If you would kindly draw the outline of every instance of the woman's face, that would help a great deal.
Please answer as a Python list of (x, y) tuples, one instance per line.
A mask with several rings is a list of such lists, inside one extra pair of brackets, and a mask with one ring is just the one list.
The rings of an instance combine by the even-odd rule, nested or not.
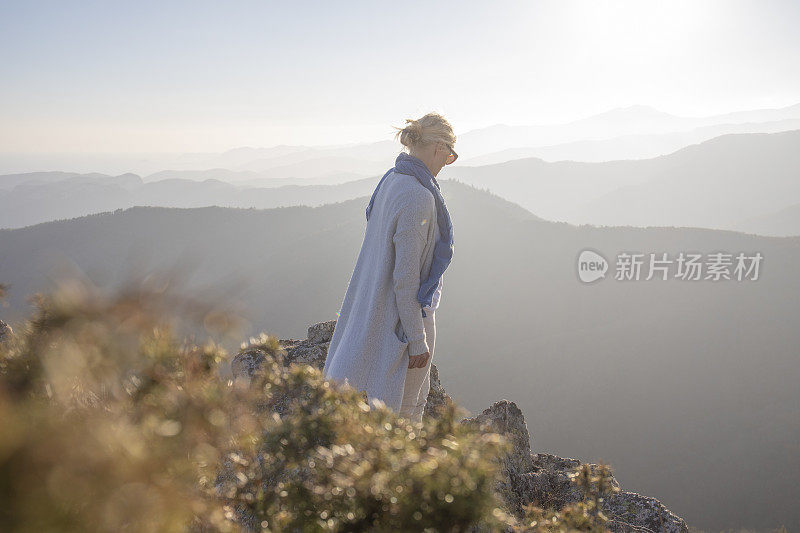
[(436, 156), (437, 164), (440, 163), (439, 170), (447, 164), (448, 158), (451, 152), (450, 148), (446, 143), (442, 142), (436, 142)]
[(438, 141), (419, 148), (420, 149), (414, 151), (413, 155), (423, 161), (434, 176), (437, 176), (440, 171), (446, 163), (451, 150), (445, 143)]

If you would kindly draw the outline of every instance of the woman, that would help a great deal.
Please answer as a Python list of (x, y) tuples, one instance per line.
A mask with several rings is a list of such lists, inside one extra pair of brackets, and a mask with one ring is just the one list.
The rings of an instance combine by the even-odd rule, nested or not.
[(323, 371), (326, 378), (348, 384), (367, 393), (367, 398), (380, 400), (403, 416), (421, 423), (430, 387), (430, 367), (435, 343), (435, 312), (439, 304), (444, 270), (448, 267), (453, 255), (453, 230), (449, 215), (435, 177), (444, 165), (453, 163), (458, 156), (453, 149), (456, 138), (449, 123), (440, 114), (430, 113), (417, 120), (406, 119), (407, 125), (394, 136), (409, 150), (399, 154), (393, 167), (382, 178), (373, 193), (366, 211), (367, 222), (364, 240), (339, 313)]

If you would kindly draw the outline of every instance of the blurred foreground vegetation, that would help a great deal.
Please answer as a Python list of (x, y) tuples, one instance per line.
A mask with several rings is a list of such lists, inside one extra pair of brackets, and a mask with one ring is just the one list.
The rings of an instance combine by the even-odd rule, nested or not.
[(276, 338), (265, 334), (242, 348), (263, 351), (266, 363), (250, 381), (232, 380), (224, 371), (230, 356), (211, 339), (200, 343), (177, 333), (186, 322), (202, 325), (211, 338), (236, 331), (238, 319), (210, 305), (174, 294), (169, 283), (150, 280), (109, 293), (76, 281), (63, 282), (53, 293), (35, 297), (36, 313), (0, 346), (0, 531), (238, 531), (244, 528), (265, 531), (607, 531), (599, 500), (612, 491), (608, 468), (593, 476), (585, 464), (574, 479), (588, 494), (585, 500), (556, 511), (527, 506), (525, 519), (508, 514), (496, 486), (510, 442), (485, 428), (471, 429), (459, 423), (462, 410), (452, 404), (436, 417), (417, 425), (354, 389), (324, 380), (319, 370), (307, 365), (284, 365), (285, 352)]

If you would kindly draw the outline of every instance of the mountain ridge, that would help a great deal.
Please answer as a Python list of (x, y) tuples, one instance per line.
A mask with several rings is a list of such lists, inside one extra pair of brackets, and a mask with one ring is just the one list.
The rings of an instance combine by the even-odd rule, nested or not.
[[(785, 424), (797, 402), (798, 295), (800, 283), (795, 266), (800, 260), (800, 238), (767, 238), (738, 232), (703, 229), (578, 226), (533, 218), (530, 212), (489, 192), (445, 179), (440, 183), (455, 227), (455, 259), (445, 275), (437, 323), (437, 365), (448, 374), (448, 393), (473, 414), (498, 400), (493, 391), (502, 390), (520, 406), (537, 432), (537, 450), (594, 463), (598, 456), (615, 465), (615, 476), (626, 489), (643, 494), (657, 494), (671, 510), (703, 529), (765, 526), (781, 519), (790, 530), (800, 517), (789, 499), (799, 466), (793, 445), (800, 436), (795, 426)], [(363, 239), (367, 195), (354, 199), (315, 207), (297, 206), (272, 209), (180, 208), (141, 208), (0, 232), (0, 282), (9, 284), (5, 318), (11, 322), (33, 292), (44, 291), (57, 271), (49, 267), (62, 261), (103, 287), (113, 287), (133, 272), (188, 267), (187, 288), (206, 297), (235, 300), (247, 322), (245, 335), (268, 328), (300, 339), (299, 324), (314, 324), (335, 317)], [(679, 251), (762, 253), (764, 264), (757, 281), (615, 280), (612, 271), (599, 283), (581, 284), (576, 275), (577, 254), (586, 247), (599, 251), (612, 265), (619, 251), (668, 252), (672, 260)], [(709, 462), (705, 450), (713, 450), (714, 460)], [(709, 489), (719, 497), (706, 499)]]

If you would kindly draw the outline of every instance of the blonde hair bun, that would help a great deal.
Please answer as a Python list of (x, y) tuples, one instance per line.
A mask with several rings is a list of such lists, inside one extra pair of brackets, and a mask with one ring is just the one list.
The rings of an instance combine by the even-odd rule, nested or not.
[(405, 119), (406, 125), (404, 128), (396, 128), (395, 138), (399, 137), (401, 144), (409, 148), (420, 145), (425, 145), (433, 142), (442, 141), (450, 145), (454, 145), (456, 141), (456, 137), (449, 122), (441, 115), (437, 113), (429, 113), (419, 119)]

